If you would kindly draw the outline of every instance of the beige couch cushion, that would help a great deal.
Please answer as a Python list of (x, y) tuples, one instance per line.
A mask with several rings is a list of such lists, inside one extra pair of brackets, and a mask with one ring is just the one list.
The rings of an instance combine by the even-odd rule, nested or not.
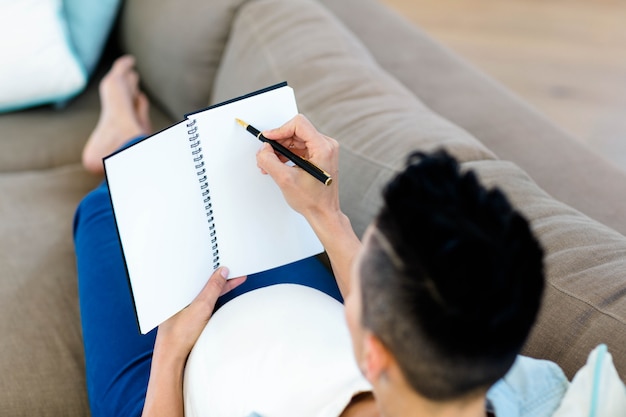
[(85, 383), (83, 351), (77, 297), (75, 262), (72, 238), (72, 220), (74, 211), (80, 199), (96, 184), (96, 180), (85, 173), (79, 164), (60, 168), (38, 171), (0, 174), (0, 218), (4, 219), (0, 224), (0, 262), (2, 273), (0, 284), (0, 305), (2, 309), (0, 316), (0, 374), (6, 377), (0, 378), (0, 416), (88, 416), (88, 407)]
[(161, 0), (127, 0), (124, 5), (121, 16), (121, 41), (124, 50), (136, 57), (143, 84), (153, 98), (159, 102), (172, 118), (179, 120), (187, 112), (194, 111), (207, 105), (214, 76), (220, 61), (225, 42), (229, 35), (232, 20), (238, 7), (247, 0), (179, 0), (175, 1)]
[(47, 106), (11, 113), (0, 115), (0, 126), (2, 126), (2, 136), (0, 140), (0, 172), (35, 169), (44, 169), (80, 161), (82, 148), (89, 134), (94, 127), (97, 120), (99, 108), (97, 90), (96, 86), (92, 85), (89, 89), (63, 109), (57, 109)]
[(467, 133), (433, 113), (412, 94), (381, 69), (355, 37), (322, 6), (315, 1), (299, 0), (258, 0), (242, 6), (233, 24), (233, 28), (213, 89), (212, 102), (218, 102), (285, 80), (294, 88), (300, 110), (323, 132), (339, 140), (342, 147), (339, 177), (343, 209), (349, 214), (356, 232), (362, 233), (380, 205), (380, 189), (395, 169), (403, 166), (407, 154), (414, 149), (429, 150), (443, 146), (462, 161), (493, 158), (493, 154)]
[(522, 170), (512, 163), (503, 161), (479, 161), (463, 164), (466, 168), (475, 170), (485, 185), (500, 187), (531, 222), (534, 231), (546, 251), (546, 271), (548, 283), (541, 313), (525, 351), (528, 355), (557, 361), (570, 378), (585, 364), (588, 355), (594, 347), (601, 343), (607, 343), (621, 377), (626, 377), (626, 237), (591, 219), (566, 205), (555, 200), (538, 187)]

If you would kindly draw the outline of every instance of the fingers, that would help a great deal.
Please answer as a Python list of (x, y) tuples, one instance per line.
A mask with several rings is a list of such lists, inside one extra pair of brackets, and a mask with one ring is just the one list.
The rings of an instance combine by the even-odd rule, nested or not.
[[(313, 160), (319, 150), (325, 150), (321, 153), (327, 153), (327, 142), (332, 139), (319, 133), (307, 118), (303, 114), (299, 114), (280, 127), (262, 132), (265, 137), (278, 142), (287, 147), (303, 158)], [(272, 158), (269, 146), (263, 146), (257, 155), (257, 163), (262, 172), (270, 174), (275, 180), (279, 179), (278, 175), (288, 175), (289, 170), (280, 165), (288, 160), (281, 155), (276, 155)]]
[(245, 282), (247, 280), (247, 276), (243, 276), (243, 277), (234, 278), (227, 281), (227, 282), (224, 286), (221, 294), (219, 295), (223, 295), (234, 289)]
[(278, 128), (269, 130), (263, 132), (263, 135), (269, 139), (278, 140), (289, 139), (293, 139), (293, 143), (294, 147), (302, 148), (297, 142), (299, 141), (308, 142), (321, 136), (320, 134), (306, 117), (302, 114), (298, 114), (293, 118), (282, 126)]
[(226, 278), (229, 272), (227, 268), (223, 267), (216, 270), (205, 285), (192, 304), (196, 304), (200, 305), (204, 308), (209, 307), (212, 312), (212, 310), (218, 297), (220, 296), (227, 282)]
[(269, 174), (279, 186), (294, 174), (293, 168), (283, 163), (275, 153), (272, 147), (265, 142), (257, 154), (257, 164), (263, 173)]
[(167, 347), (168, 353), (178, 358), (186, 359), (201, 333), (212, 316), (216, 302), (219, 296), (229, 291), (244, 282), (247, 277), (243, 277), (227, 280), (229, 273), (228, 268), (223, 267), (216, 270), (198, 295), (190, 305), (160, 325), (156, 342)]
[(227, 280), (229, 275), (229, 271), (227, 267), (221, 267), (214, 271), (208, 282), (197, 297), (195, 301), (212, 310), (218, 298), (222, 295), (235, 288), (246, 280), (246, 277), (243, 277)]

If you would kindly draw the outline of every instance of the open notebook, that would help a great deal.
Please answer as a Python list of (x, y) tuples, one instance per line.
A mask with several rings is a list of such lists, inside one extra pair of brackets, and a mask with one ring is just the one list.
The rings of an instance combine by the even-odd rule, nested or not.
[(261, 174), (256, 164), (256, 153), (262, 144), (235, 122), (237, 118), (245, 119), (261, 130), (280, 126), (298, 113), (293, 90), (283, 83), (186, 115), (186, 119), (127, 148), (105, 158), (104, 163), (115, 217), (134, 301), (140, 331), (145, 334), (188, 305), (205, 285), (213, 270), (222, 265), (229, 268), (231, 277), (247, 275), (284, 265), (323, 252), (322, 246), (304, 217), (290, 208), (271, 177)]

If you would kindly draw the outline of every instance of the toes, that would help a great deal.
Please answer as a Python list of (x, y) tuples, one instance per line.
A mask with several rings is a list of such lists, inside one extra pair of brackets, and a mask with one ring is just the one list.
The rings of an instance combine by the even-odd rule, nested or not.
[(124, 56), (117, 58), (112, 67), (111, 72), (118, 73), (123, 73), (128, 71), (134, 67), (135, 63), (135, 58), (131, 55), (124, 55)]
[(132, 96), (135, 97), (139, 94), (139, 75), (136, 71), (132, 69), (125, 73), (125, 81), (130, 91)]
[(139, 75), (134, 69), (135, 61), (134, 57), (130, 55), (124, 55), (116, 60), (109, 71), (102, 80), (100, 84), (100, 89), (101, 93), (111, 87), (112, 84), (124, 83), (130, 90), (133, 96), (137, 93), (139, 81)]
[(136, 112), (139, 123), (144, 131), (144, 133), (148, 134), (152, 132), (152, 128), (151, 124), (149, 111), (150, 109), (150, 103), (146, 95), (142, 92), (138, 92), (136, 99)]

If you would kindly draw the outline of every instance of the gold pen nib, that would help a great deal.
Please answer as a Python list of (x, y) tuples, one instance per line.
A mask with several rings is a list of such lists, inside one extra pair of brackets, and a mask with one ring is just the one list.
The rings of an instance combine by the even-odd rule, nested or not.
[(236, 118), (237, 123), (243, 127), (246, 128), (250, 125), (249, 124), (238, 118)]

